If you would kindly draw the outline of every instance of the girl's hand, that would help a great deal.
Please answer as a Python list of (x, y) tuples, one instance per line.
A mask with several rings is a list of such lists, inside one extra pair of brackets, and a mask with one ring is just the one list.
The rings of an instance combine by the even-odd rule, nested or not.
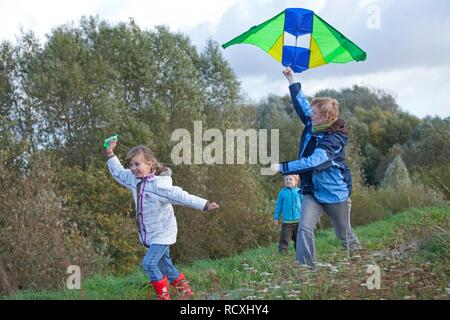
[(278, 225), (278, 220), (273, 220), (273, 224), (276, 225)]
[(219, 208), (220, 207), (219, 204), (218, 204), (214, 202), (210, 202), (212, 203), (208, 203), (207, 206), (206, 210), (204, 211), (211, 211)]
[(106, 148), (105, 154), (109, 156), (109, 155), (113, 155), (114, 153), (113, 151), (117, 144), (117, 140), (113, 140), (115, 141), (112, 141), (107, 149)]

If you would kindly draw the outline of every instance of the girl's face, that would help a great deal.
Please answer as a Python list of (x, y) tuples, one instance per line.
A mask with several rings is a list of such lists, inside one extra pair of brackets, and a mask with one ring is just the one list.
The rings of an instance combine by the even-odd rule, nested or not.
[(285, 176), (284, 180), (286, 188), (287, 187), (292, 188), (296, 186), (296, 179), (292, 176)]
[(316, 126), (320, 125), (326, 122), (327, 120), (325, 115), (321, 114), (316, 106), (312, 106), (313, 112), (311, 116), (312, 124)]
[(151, 173), (152, 165), (153, 164), (147, 162), (142, 154), (138, 154), (132, 158), (130, 162), (130, 168), (132, 172), (137, 178), (141, 178)]

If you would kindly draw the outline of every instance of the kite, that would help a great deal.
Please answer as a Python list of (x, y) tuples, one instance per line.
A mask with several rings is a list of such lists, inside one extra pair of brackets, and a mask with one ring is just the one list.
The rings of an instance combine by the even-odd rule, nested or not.
[(352, 61), (365, 61), (368, 55), (351, 41), (317, 15), (313, 11), (300, 8), (290, 8), (285, 10), (269, 20), (251, 28), (246, 32), (236, 37), (230, 41), (221, 46), (225, 49), (231, 45), (240, 44), (252, 44), (257, 46), (266, 52), (286, 67), (290, 67), (295, 72), (299, 73), (311, 68), (318, 67), (330, 63), (344, 63)]

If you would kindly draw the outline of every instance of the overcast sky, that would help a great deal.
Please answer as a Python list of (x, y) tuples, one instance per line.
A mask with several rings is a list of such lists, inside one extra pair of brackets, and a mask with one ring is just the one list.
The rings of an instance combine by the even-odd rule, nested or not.
[[(367, 52), (369, 58), (365, 62), (330, 65), (308, 70), (296, 76), (302, 81), (305, 94), (312, 95), (319, 89), (348, 87), (357, 84), (383, 89), (395, 95), (402, 109), (420, 117), (428, 115), (450, 116), (450, 1), (446, 0), (274, 0), (163, 0), (0, 0), (0, 40), (14, 40), (20, 29), (33, 30), (44, 42), (46, 34), (56, 25), (77, 21), (83, 15), (96, 15), (111, 22), (126, 21), (130, 16), (144, 29), (150, 29), (159, 24), (167, 25), (171, 30), (184, 32), (201, 51), (207, 38), (211, 38), (221, 44), (290, 7), (310, 8)], [(248, 97), (258, 100), (270, 93), (283, 95), (288, 92), (287, 83), (281, 73), (282, 66), (257, 47), (249, 45), (235, 45), (222, 52), (238, 76)]]

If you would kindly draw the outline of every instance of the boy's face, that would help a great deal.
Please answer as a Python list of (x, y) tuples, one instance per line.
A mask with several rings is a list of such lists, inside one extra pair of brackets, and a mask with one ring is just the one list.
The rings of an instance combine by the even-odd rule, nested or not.
[(287, 187), (292, 188), (296, 186), (296, 178), (295, 180), (294, 176), (285, 176), (284, 180), (286, 188)]
[(137, 178), (141, 178), (150, 173), (151, 171), (152, 165), (146, 162), (145, 159), (142, 154), (138, 154), (132, 158), (130, 162), (130, 168), (132, 172)]

